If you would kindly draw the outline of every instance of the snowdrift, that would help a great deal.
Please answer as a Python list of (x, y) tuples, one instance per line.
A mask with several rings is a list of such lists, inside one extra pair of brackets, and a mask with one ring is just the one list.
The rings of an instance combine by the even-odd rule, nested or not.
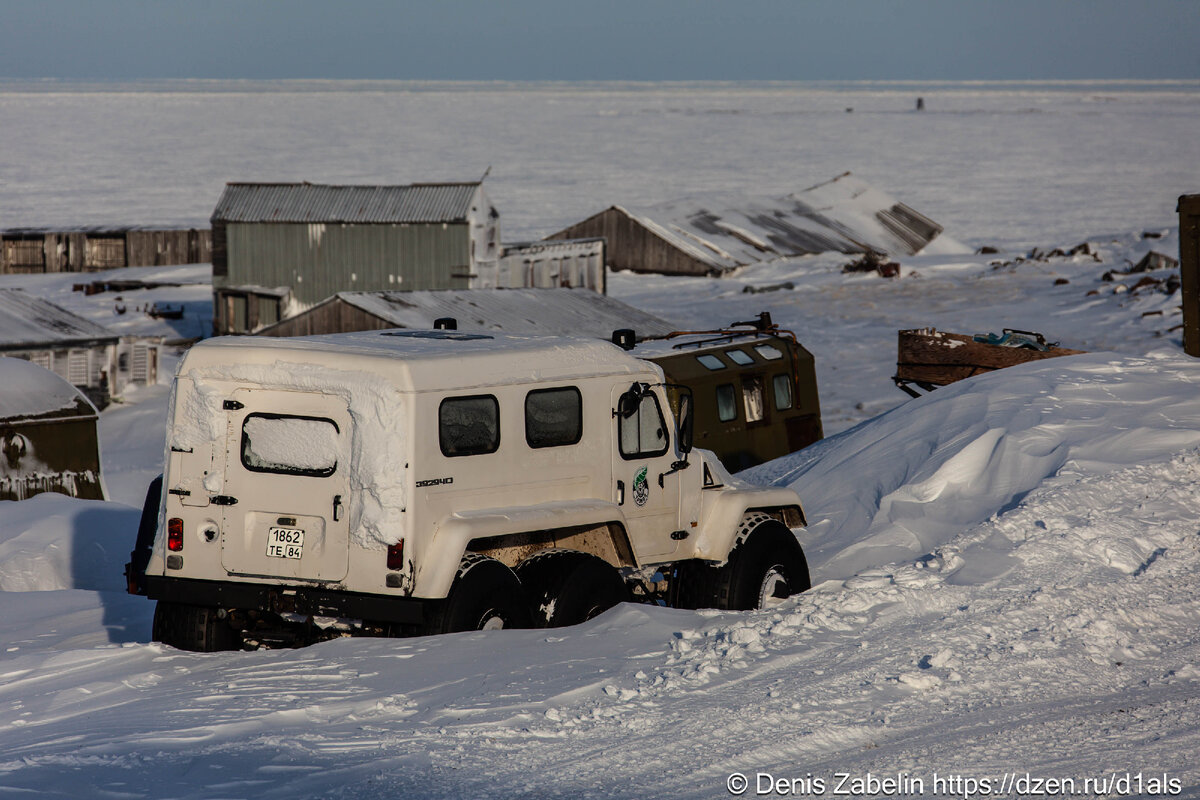
[(918, 558), (973, 526), (1015, 507), (1030, 490), (1075, 476), (1167, 459), (1200, 443), (1200, 363), (1182, 356), (1130, 357), (1096, 353), (1013, 367), (942, 388), (795, 454), (741, 473), (750, 482), (790, 485), (802, 496), (810, 525), (802, 537), (816, 583), (823, 579), (846, 579), (858, 572), (894, 562)]

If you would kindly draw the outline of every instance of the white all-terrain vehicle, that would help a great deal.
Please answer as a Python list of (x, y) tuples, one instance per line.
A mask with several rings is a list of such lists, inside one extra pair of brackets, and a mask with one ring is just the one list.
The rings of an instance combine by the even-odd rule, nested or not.
[(153, 637), (183, 649), (206, 650), (308, 642), (339, 635), (391, 635), (578, 623), (628, 599), (682, 607), (759, 608), (809, 588), (809, 574), (794, 531), (805, 524), (800, 500), (790, 489), (752, 487), (731, 477), (708, 451), (691, 452), (691, 395), (664, 383), (661, 368), (604, 341), (431, 330), (394, 330), (291, 339), (228, 337), (198, 343), (181, 360), (172, 395), (164, 477), (151, 488), (128, 576), (131, 591), (157, 600)]

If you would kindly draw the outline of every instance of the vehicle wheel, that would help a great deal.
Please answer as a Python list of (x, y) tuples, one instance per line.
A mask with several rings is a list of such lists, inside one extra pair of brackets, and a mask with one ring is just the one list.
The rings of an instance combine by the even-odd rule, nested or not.
[(714, 596), (714, 608), (743, 610), (767, 608), (777, 605), (787, 598), (810, 588), (810, 579), (805, 556), (793, 533), (781, 523), (773, 520), (761, 524), (733, 551), (727, 564), (717, 571)]
[(464, 557), (447, 598), (432, 604), (432, 612), (426, 621), (425, 632), (432, 633), (531, 627), (531, 623), (521, 584), (512, 570), (497, 560), (469, 552)]
[(239, 634), (223, 619), (218, 618), (216, 609), (205, 607), (160, 601), (156, 605), (152, 630), (152, 639), (179, 649), (197, 652), (212, 652), (238, 649), (241, 643)]
[(528, 597), (534, 622), (539, 627), (556, 627), (578, 624), (593, 618), (619, 603), (629, 600), (628, 588), (616, 569), (599, 557), (578, 551), (553, 550), (533, 555), (518, 567), (517, 574)]

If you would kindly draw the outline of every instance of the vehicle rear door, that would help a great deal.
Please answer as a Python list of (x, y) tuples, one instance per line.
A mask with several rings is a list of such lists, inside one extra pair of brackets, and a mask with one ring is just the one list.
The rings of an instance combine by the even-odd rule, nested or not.
[(348, 516), (351, 421), (346, 402), (337, 396), (319, 393), (249, 389), (239, 389), (223, 404), (228, 415), (224, 486), (213, 502), (223, 506), (222, 565), (231, 574), (335, 583), (346, 578), (349, 554)]

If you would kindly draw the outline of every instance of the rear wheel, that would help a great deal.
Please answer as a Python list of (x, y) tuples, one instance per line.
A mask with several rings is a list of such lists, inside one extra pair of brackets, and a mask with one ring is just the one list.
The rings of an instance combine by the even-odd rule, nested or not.
[(597, 556), (575, 551), (555, 550), (533, 555), (518, 567), (517, 574), (528, 596), (534, 621), (538, 627), (556, 627), (576, 624), (589, 620), (621, 602), (629, 600), (628, 589), (617, 570)]
[(531, 623), (521, 585), (513, 571), (497, 560), (469, 552), (464, 558), (447, 597), (433, 604), (433, 609), (425, 625), (425, 632), (431, 634), (464, 631), (530, 627)]
[(238, 649), (241, 643), (239, 634), (223, 619), (218, 616), (218, 609), (161, 601), (157, 602), (153, 620), (152, 639), (179, 649), (197, 652), (212, 652)]

